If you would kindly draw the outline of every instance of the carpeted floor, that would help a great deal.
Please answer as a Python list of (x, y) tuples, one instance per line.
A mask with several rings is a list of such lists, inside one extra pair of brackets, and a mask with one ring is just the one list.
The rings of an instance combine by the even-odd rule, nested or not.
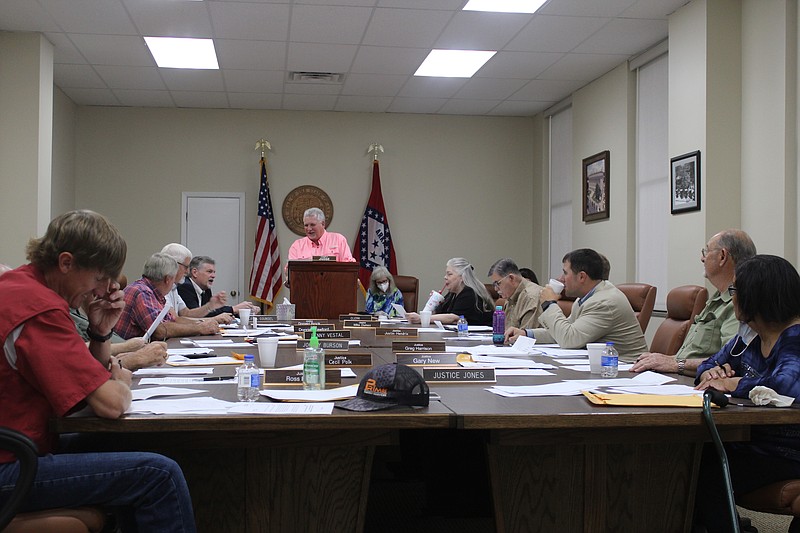
[(759, 513), (742, 508), (738, 508), (740, 515), (745, 517), (750, 518), (752, 525), (756, 527), (759, 533), (787, 533), (792, 517), (790, 516), (778, 515)]

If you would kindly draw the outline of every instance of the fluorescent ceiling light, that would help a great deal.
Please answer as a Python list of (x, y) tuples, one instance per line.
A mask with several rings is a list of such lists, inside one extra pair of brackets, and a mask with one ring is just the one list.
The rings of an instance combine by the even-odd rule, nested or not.
[(219, 69), (213, 41), (208, 39), (161, 37), (144, 37), (148, 47), (158, 66), (164, 68), (193, 69)]
[(544, 4), (546, 0), (469, 0), (462, 10), (475, 11), (511, 13), (534, 13)]
[(487, 62), (497, 51), (439, 50), (433, 49), (413, 75), (417, 76), (469, 78)]

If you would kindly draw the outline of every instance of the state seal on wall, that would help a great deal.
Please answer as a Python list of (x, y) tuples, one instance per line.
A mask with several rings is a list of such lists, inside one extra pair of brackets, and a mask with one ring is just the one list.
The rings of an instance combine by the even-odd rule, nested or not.
[(303, 222), (303, 214), (308, 208), (316, 207), (322, 210), (326, 218), (326, 228), (330, 226), (334, 212), (332, 201), (325, 191), (315, 186), (309, 185), (303, 185), (296, 188), (289, 192), (285, 198), (282, 205), (282, 214), (284, 221), (291, 231), (298, 235), (305, 236), (305, 232)]

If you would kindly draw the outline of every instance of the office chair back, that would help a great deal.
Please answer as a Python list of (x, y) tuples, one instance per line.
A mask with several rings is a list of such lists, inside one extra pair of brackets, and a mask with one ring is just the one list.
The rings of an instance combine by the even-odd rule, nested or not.
[(645, 333), (651, 317), (655, 302), (657, 288), (651, 285), (642, 283), (623, 283), (615, 286), (625, 294), (631, 305), (640, 324), (641, 330)]
[(398, 275), (393, 276), (396, 285), (403, 295), (404, 303), (404, 308), (409, 312), (414, 312), (418, 311), (418, 302), (419, 282), (418, 278), (412, 276)]
[(709, 292), (703, 287), (695, 285), (686, 285), (673, 288), (667, 295), (667, 316), (655, 333), (651, 346), (651, 352), (662, 353), (668, 355), (674, 355), (681, 347), (695, 316), (704, 308)]

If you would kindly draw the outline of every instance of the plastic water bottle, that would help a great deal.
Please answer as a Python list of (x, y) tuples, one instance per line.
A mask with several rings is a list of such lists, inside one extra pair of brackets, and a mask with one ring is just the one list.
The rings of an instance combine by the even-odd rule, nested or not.
[(502, 346), (504, 344), (505, 322), (505, 314), (501, 306), (496, 306), (493, 316), (493, 343), (498, 346)]
[(325, 388), (325, 359), (324, 350), (319, 347), (319, 341), (316, 334), (316, 326), (312, 326), (312, 335), (309, 342), (309, 347), (305, 348), (304, 352), (303, 375), (303, 388), (306, 390), (320, 390)]
[(601, 356), (601, 377), (606, 378), (615, 378), (618, 374), (618, 366), (619, 356), (613, 342), (607, 342), (604, 350)]
[(257, 400), (259, 396), (260, 382), (260, 377), (259, 370), (254, 363), (254, 356), (250, 354), (246, 354), (244, 358), (244, 363), (236, 370), (237, 390), (237, 396), (239, 401), (253, 402)]
[(468, 324), (466, 320), (463, 315), (460, 315), (457, 323), (457, 327), (458, 337), (464, 338), (468, 337)]

